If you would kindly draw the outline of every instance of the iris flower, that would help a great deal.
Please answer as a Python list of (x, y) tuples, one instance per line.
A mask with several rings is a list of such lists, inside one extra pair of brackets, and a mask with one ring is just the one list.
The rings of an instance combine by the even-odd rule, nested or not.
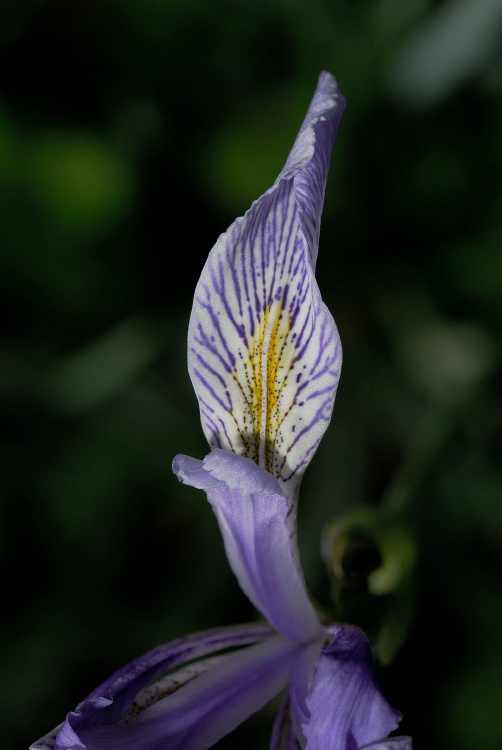
[(411, 738), (391, 736), (402, 716), (388, 704), (374, 679), (371, 648), (363, 632), (355, 626), (323, 621), (306, 588), (297, 543), (296, 515), (300, 481), (330, 420), (341, 367), (341, 346), (335, 322), (323, 302), (314, 276), (324, 193), (331, 152), (345, 102), (332, 75), (321, 72), (314, 96), (288, 159), (273, 186), (221, 235), (210, 253), (196, 289), (188, 334), (188, 367), (200, 408), (202, 426), (211, 449), (203, 461), (179, 454), (172, 465), (180, 481), (205, 491), (219, 523), (229, 563), (243, 591), (261, 614), (264, 621), (201, 632), (164, 644), (122, 668), (93, 692), (55, 730), (31, 746), (31, 750), (206, 750), (270, 701), (282, 695), (270, 740), (270, 750), (362, 750), (411, 750)]

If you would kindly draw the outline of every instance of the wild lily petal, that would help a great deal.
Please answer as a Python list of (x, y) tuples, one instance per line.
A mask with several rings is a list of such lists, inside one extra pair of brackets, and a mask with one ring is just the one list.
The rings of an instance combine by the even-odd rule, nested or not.
[(237, 627), (216, 629), (194, 634), (157, 647), (123, 667), (94, 690), (75, 710), (69, 713), (64, 723), (33, 744), (29, 750), (83, 750), (85, 747), (79, 739), (80, 731), (89, 725), (113, 725), (122, 720), (131, 709), (137, 696), (143, 688), (153, 682), (156, 678), (179, 665), (226, 649), (249, 645), (269, 638), (273, 631), (269, 626), (252, 624)]
[(244, 592), (257, 608), (277, 631), (300, 644), (318, 637), (322, 631), (317, 615), (310, 601), (301, 575), (294, 561), (289, 533), (286, 524), (288, 513), (287, 500), (277, 480), (249, 459), (216, 448), (203, 461), (180, 455), (174, 459), (173, 470), (181, 481), (205, 491), (217, 517), (229, 562)]
[(311, 716), (301, 725), (307, 742), (306, 750), (357, 750), (373, 743), (378, 746), (397, 726), (402, 716), (388, 704), (374, 680), (371, 650), (364, 633), (355, 627), (335, 626), (330, 628), (331, 642), (322, 648), (306, 702)]
[(221, 657), (217, 664), (173, 693), (159, 700), (125, 723), (103, 726), (88, 726), (78, 731), (85, 750), (183, 750), (206, 750), (281, 692), (287, 684), (291, 666), (297, 646), (280, 636), (272, 636), (267, 640)]
[(334, 320), (322, 301), (314, 275), (325, 186), (331, 151), (345, 102), (331, 74), (322, 73), (310, 107), (285, 166), (273, 186), (221, 235), (209, 255), (196, 289), (188, 336), (188, 367), (200, 407), (202, 427), (211, 447), (226, 449), (251, 459), (279, 479), (290, 502), (294, 502), (301, 478), (330, 420), (341, 367), (341, 345)]

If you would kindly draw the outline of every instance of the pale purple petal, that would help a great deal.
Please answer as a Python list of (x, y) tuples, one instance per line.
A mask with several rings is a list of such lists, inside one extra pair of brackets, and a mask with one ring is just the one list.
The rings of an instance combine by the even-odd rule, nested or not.
[(194, 750), (206, 750), (281, 692), (287, 685), (296, 645), (280, 636), (272, 636), (267, 640), (221, 657), (217, 664), (173, 693), (159, 700), (125, 723), (105, 726), (89, 726), (79, 731), (85, 750)]
[(32, 745), (31, 750), (82, 750), (83, 746), (79, 739), (79, 732), (82, 727), (99, 724), (112, 725), (121, 720), (131, 708), (136, 697), (143, 688), (165, 672), (189, 661), (227, 649), (243, 646), (268, 639), (273, 631), (266, 625), (251, 624), (229, 628), (221, 628), (194, 634), (159, 646), (123, 667), (99, 686), (73, 711), (68, 714), (65, 722)]
[(311, 716), (301, 724), (307, 742), (306, 750), (357, 750), (372, 743), (382, 742), (398, 726), (401, 715), (388, 704), (374, 680), (371, 650), (364, 633), (357, 628), (345, 626), (335, 626), (329, 629), (331, 642), (322, 648), (306, 702)]
[(331, 75), (322, 72), (314, 97), (287, 162), (273, 186), (220, 237), (210, 253), (196, 289), (188, 335), (188, 362), (190, 374), (199, 403), (203, 430), (212, 448), (223, 448), (251, 459), (279, 479), (290, 502), (294, 503), (301, 478), (330, 420), (341, 367), (341, 346), (334, 320), (322, 301), (314, 275), (325, 186), (331, 151), (345, 102)]
[(289, 534), (286, 524), (288, 509), (287, 501), (277, 480), (250, 460), (221, 450), (214, 450), (202, 461), (185, 456), (177, 456), (173, 463), (173, 470), (181, 481), (205, 491), (216, 515), (223, 537), (228, 560), (244, 592), (277, 631), (297, 642), (303, 643), (319, 637), (322, 631), (317, 615), (310, 601), (301, 575), (293, 556)]

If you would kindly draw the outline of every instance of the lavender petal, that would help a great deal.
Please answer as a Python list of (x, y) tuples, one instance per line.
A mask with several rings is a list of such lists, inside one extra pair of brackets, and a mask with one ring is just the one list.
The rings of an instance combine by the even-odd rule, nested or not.
[(300, 570), (296, 563), (287, 524), (288, 504), (279, 482), (249, 459), (216, 448), (202, 461), (185, 456), (177, 456), (173, 463), (173, 470), (181, 481), (205, 491), (216, 515), (223, 537), (228, 560), (244, 592), (274, 628), (283, 635), (299, 643), (304, 643), (322, 636), (322, 629), (316, 613), (309, 599)]

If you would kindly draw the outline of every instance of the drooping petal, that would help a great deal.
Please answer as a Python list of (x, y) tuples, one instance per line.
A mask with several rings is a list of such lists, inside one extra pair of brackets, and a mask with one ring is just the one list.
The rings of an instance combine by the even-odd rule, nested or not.
[(173, 470), (181, 481), (205, 491), (216, 515), (223, 537), (228, 560), (244, 592), (277, 631), (300, 644), (318, 637), (322, 630), (317, 615), (310, 601), (300, 572), (294, 560), (289, 533), (286, 524), (288, 512), (287, 500), (277, 480), (250, 460), (216, 448), (202, 461), (185, 456), (177, 456), (173, 463)]
[(295, 498), (301, 478), (330, 420), (341, 367), (341, 346), (334, 320), (322, 301), (314, 275), (325, 186), (331, 151), (345, 102), (331, 74), (322, 73), (310, 107), (285, 166), (273, 186), (218, 239), (207, 260), (196, 289), (188, 336), (188, 367), (200, 407), (202, 426), (211, 448), (220, 447), (250, 458), (278, 478), (291, 502)]
[(65, 722), (33, 744), (29, 750), (80, 750), (84, 747), (79, 738), (79, 731), (89, 725), (113, 725), (121, 720), (130, 710), (137, 696), (144, 687), (152, 682), (160, 675), (182, 664), (225, 649), (235, 648), (262, 641), (270, 637), (273, 631), (269, 626), (252, 624), (228, 628), (221, 628), (194, 634), (157, 647), (128, 664), (114, 674), (93, 691), (75, 710), (68, 714)]
[(397, 726), (402, 716), (388, 704), (374, 680), (371, 650), (364, 633), (355, 627), (335, 626), (330, 629), (331, 639), (329, 644), (322, 648), (306, 701), (311, 716), (303, 721), (302, 728), (307, 741), (306, 750), (357, 750), (373, 743), (378, 747), (378, 742), (383, 742)]
[(222, 656), (216, 665), (168, 696), (159, 700), (125, 723), (103, 726), (88, 726), (80, 730), (80, 736), (85, 750), (189, 750), (206, 750), (281, 692), (287, 684), (296, 646), (291, 642), (277, 635), (262, 642)]

